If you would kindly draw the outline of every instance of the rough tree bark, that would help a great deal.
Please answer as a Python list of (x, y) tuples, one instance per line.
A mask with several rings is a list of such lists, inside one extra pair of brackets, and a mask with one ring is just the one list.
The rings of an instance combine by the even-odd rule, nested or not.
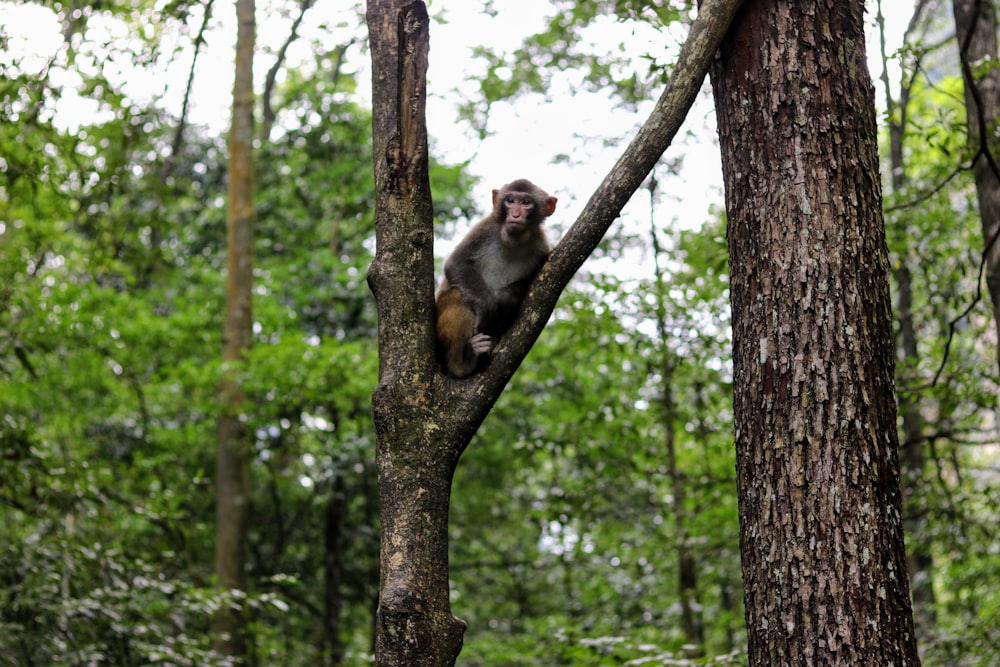
[(461, 649), (465, 624), (451, 614), (448, 585), (448, 513), (452, 478), (460, 456), (544, 326), (562, 290), (596, 246), (676, 134), (703, 81), (712, 58), (740, 0), (707, 0), (693, 24), (671, 79), (652, 114), (556, 249), (528, 294), (520, 318), (494, 349), (489, 368), (467, 380), (451, 380), (438, 372), (433, 351), (433, 219), (428, 175), (425, 117), (428, 18), (422, 1), (368, 0), (367, 15), (373, 70), (373, 139), (376, 188), (376, 257), (369, 271), (369, 284), (376, 298), (379, 317), (380, 376), (373, 398), (382, 528), (380, 590), (376, 639), (376, 664), (382, 667), (437, 667), (453, 665)]
[(461, 447), (454, 434), (439, 428), (438, 399), (440, 393), (433, 353), (433, 227), (425, 124), (426, 74), (429, 40), (427, 11), (422, 2), (404, 3), (397, 0), (369, 0), (367, 13), (373, 66), (373, 136), (376, 189), (376, 257), (369, 270), (369, 283), (378, 304), (380, 365), (379, 382), (373, 394), (373, 411), (377, 436), (377, 462), (381, 508), (380, 602), (376, 619), (376, 665), (388, 667), (453, 665), (460, 651), (465, 624), (451, 614), (448, 585), (448, 505), (452, 478)]
[(919, 665), (907, 581), (901, 515), (890, 302), (872, 87), (866, 64), (862, 0), (802, 3), (791, 0), (756, 0), (737, 16), (712, 72), (726, 189), (734, 346), (734, 402), (742, 553), (750, 665), (773, 667), (807, 665), (880, 666)]
[[(953, 0), (953, 7), (965, 92), (969, 144), (974, 154), (973, 167), (984, 245), (984, 263), (986, 279), (995, 324), (1000, 327), (1000, 220), (1000, 174), (996, 149), (1000, 142), (997, 137), (997, 115), (1000, 110), (1000, 68), (998, 61), (996, 9), (993, 0)], [(998, 346), (998, 364), (1000, 364), (1000, 346)]]
[(251, 497), (247, 473), (249, 438), (243, 413), (245, 398), (239, 379), (240, 366), (252, 340), (252, 297), (254, 221), (252, 151), (253, 135), (253, 89), (252, 72), (255, 37), (254, 0), (237, 0), (238, 25), (232, 119), (229, 143), (227, 246), (228, 250), (226, 316), (222, 357), (224, 366), (219, 398), (221, 409), (217, 421), (216, 500), (216, 565), (217, 586), (231, 597), (227, 605), (218, 611), (213, 620), (213, 648), (241, 664), (246, 656), (245, 628), (242, 593), (246, 590), (245, 563), (245, 545)]

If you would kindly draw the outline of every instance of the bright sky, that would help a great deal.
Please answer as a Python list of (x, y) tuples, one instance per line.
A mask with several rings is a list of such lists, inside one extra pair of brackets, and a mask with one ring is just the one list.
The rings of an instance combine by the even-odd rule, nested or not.
[[(496, 51), (516, 49), (524, 37), (542, 28), (550, 5), (539, 0), (497, 0), (498, 11), (492, 17), (480, 11), (480, 3), (463, 0), (429, 0), (428, 9), (436, 21), (431, 28), (428, 123), (434, 153), (447, 163), (469, 160), (472, 173), (481, 177), (483, 211), (487, 208), (490, 189), (517, 177), (528, 177), (559, 197), (559, 210), (552, 223), (555, 238), (573, 221), (646, 115), (653, 102), (636, 113), (617, 108), (607, 95), (571, 93), (563, 83), (550, 104), (533, 97), (493, 106), (490, 125), (493, 135), (481, 142), (457, 123), (454, 89), (475, 95), (475, 80), (467, 80), (477, 65), (469, 57), (471, 47), (485, 45)], [(721, 170), (715, 138), (714, 111), (706, 89), (665, 158), (683, 157), (680, 176), (660, 182), (665, 198), (656, 211), (660, 228), (695, 228), (711, 216), (710, 205), (721, 205)], [(228, 124), (232, 83), (233, 35), (233, 4), (218, 6), (216, 20), (224, 29), (212, 33), (207, 51), (202, 54), (190, 120), (223, 130)], [(61, 37), (54, 13), (36, 5), (17, 5), (0, 1), (0, 35), (8, 38), (8, 48), (0, 54), (0, 72), (10, 66), (12, 54), (26, 54), (21, 67), (40, 68), (60, 47)], [(288, 59), (307, 61), (308, 37), (319, 37), (328, 46), (359, 32), (357, 22), (342, 0), (318, 0), (308, 15), (302, 39)], [(648, 28), (634, 33), (624, 25), (606, 21), (588, 33), (594, 44), (627, 42), (639, 52), (674, 53), (680, 36), (662, 35)], [(167, 98), (178, 112), (190, 55), (176, 59), (169, 75), (151, 80), (122, 73), (127, 94), (141, 98), (160, 94), (169, 85)], [(898, 47), (911, 9), (905, 3), (885, 2), (890, 51)], [(89, 103), (74, 96), (72, 79), (63, 75), (62, 120), (68, 124), (94, 110)], [(257, 26), (260, 45), (276, 47), (287, 35), (290, 18), (270, 18)], [(643, 231), (648, 230), (649, 199), (639, 192), (622, 216)], [(869, 12), (868, 49), (873, 79), (880, 75), (879, 51), (873, 13)], [(97, 18), (91, 21), (91, 30), (125, 34), (119, 27)], [(371, 82), (366, 59), (356, 62), (363, 87)], [(258, 58), (258, 83), (271, 63), (268, 56)], [(557, 154), (570, 154), (571, 162), (554, 164), (551, 160)], [(113, 63), (103, 62), (94, 66), (112, 67)], [(318, 26), (321, 19), (333, 28)]]

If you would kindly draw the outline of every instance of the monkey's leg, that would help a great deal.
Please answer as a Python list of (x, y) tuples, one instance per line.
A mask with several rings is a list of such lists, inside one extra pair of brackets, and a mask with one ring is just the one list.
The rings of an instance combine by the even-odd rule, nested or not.
[(469, 377), (476, 369), (479, 356), (489, 351), (491, 344), (489, 337), (482, 334), (475, 334), (476, 317), (458, 289), (452, 288), (439, 295), (437, 302), (438, 312), (436, 326), (437, 338), (442, 349), (444, 365), (448, 373), (457, 378)]

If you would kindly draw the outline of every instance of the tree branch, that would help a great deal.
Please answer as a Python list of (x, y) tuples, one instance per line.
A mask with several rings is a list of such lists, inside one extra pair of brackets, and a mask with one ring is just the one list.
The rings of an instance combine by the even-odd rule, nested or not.
[(160, 175), (161, 184), (166, 184), (171, 176), (176, 159), (182, 148), (184, 133), (186, 128), (188, 111), (190, 106), (190, 100), (196, 69), (201, 49), (206, 43), (206, 35), (212, 16), (214, 0), (207, 0), (202, 24), (194, 41), (194, 49), (177, 126), (171, 144), (170, 151), (161, 166)]
[(263, 142), (269, 141), (271, 132), (276, 116), (276, 112), (273, 106), (273, 94), (277, 76), (284, 64), (287, 52), (291, 45), (298, 37), (298, 30), (307, 12), (313, 4), (314, 0), (302, 0), (300, 11), (292, 25), (287, 38), (280, 48), (274, 63), (266, 75), (264, 92), (262, 96), (263, 112), (263, 119), (260, 137)]
[[(665, 89), (647, 120), (592, 196), (579, 217), (554, 250), (528, 293), (519, 319), (494, 350), (490, 367), (470, 380), (451, 384), (452, 390), (467, 400), (470, 395), (498, 396), (543, 329), (565, 287), (597, 246), (626, 203), (642, 184), (678, 132), (705, 79), (716, 52), (742, 0), (705, 0), (701, 5)], [(478, 407), (477, 414), (468, 416), (478, 425), (493, 406), (493, 401)]]

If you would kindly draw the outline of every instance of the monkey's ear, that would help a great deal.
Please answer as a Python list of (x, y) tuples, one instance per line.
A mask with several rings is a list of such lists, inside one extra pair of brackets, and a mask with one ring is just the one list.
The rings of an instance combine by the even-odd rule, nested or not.
[(545, 202), (545, 206), (546, 216), (551, 216), (554, 212), (556, 208), (557, 198), (555, 197), (549, 197)]
[(496, 207), (498, 199), (499, 193), (500, 191), (497, 189), (493, 189), (492, 192), (492, 196), (493, 206)]

